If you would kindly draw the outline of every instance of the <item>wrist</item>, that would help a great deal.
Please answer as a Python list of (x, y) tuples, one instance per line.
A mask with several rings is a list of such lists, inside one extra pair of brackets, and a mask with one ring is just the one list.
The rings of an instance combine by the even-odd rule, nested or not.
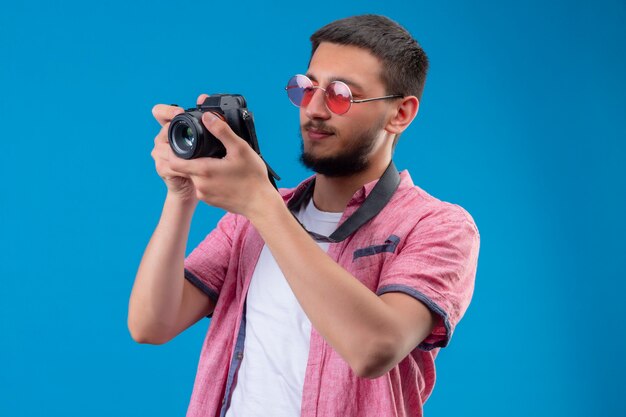
[(268, 185), (268, 187), (264, 187), (255, 194), (254, 198), (251, 199), (246, 209), (244, 216), (250, 220), (252, 224), (256, 225), (261, 223), (271, 217), (273, 214), (282, 209), (287, 209), (281, 195), (276, 189)]
[(193, 212), (198, 204), (198, 200), (195, 194), (191, 195), (168, 191), (165, 201), (165, 205), (180, 210)]

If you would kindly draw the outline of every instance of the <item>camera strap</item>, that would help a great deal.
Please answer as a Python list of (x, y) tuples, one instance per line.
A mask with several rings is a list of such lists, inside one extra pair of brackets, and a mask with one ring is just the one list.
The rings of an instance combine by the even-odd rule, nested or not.
[[(330, 236), (326, 236), (313, 232), (309, 231), (299, 222), (302, 226), (316, 241), (321, 242), (336, 243), (344, 240), (355, 232), (363, 225), (377, 215), (388, 203), (400, 184), (400, 174), (392, 161), (372, 190), (360, 207), (339, 226)], [(298, 198), (289, 202), (288, 207), (293, 215), (306, 202), (312, 197), (315, 184), (314, 178)]]
[(243, 119), (244, 121), (252, 142), (258, 148), (255, 149), (267, 168), (268, 173), (268, 177), (270, 181), (274, 188), (278, 189), (276, 181), (281, 179), (278, 175), (269, 165), (262, 156), (260, 151), (252, 117), (251, 118), (251, 113), (247, 112), (248, 116), (244, 115)]

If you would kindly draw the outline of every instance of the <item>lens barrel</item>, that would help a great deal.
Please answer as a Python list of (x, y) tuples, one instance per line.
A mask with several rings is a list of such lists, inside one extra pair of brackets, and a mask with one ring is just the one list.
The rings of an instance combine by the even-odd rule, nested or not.
[(179, 157), (185, 159), (190, 159), (202, 157), (223, 157), (225, 154), (225, 150), (221, 142), (212, 135), (204, 126), (201, 120), (203, 112), (196, 110), (192, 110), (178, 115), (171, 121), (168, 133), (168, 139), (173, 152)]

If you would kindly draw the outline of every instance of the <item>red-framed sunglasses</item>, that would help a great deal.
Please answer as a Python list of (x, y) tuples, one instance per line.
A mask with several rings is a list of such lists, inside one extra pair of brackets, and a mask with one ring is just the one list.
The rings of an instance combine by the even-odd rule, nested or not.
[(341, 81), (331, 81), (326, 88), (314, 85), (312, 81), (305, 75), (297, 74), (290, 78), (285, 89), (291, 102), (298, 107), (306, 107), (310, 102), (317, 88), (324, 92), (324, 100), (327, 107), (331, 112), (340, 115), (346, 113), (350, 108), (352, 103), (360, 103), (378, 100), (405, 97), (400, 94), (387, 95), (379, 97), (354, 100), (349, 86)]

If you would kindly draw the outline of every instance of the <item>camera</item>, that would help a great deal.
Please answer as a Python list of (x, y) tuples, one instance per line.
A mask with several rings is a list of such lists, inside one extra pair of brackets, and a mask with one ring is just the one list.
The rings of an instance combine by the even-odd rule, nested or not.
[(199, 107), (188, 109), (183, 113), (178, 115), (171, 121), (168, 133), (169, 143), (174, 153), (179, 157), (185, 159), (190, 159), (202, 157), (212, 157), (221, 158), (226, 155), (226, 150), (221, 142), (207, 130), (202, 122), (202, 113), (211, 112), (228, 123), (235, 133), (246, 141), (259, 154), (259, 149), (252, 119), (252, 114), (248, 111), (244, 97), (240, 95), (216, 94), (207, 97)]
[[(187, 159), (206, 157), (223, 158), (226, 154), (226, 150), (221, 141), (209, 132), (202, 122), (202, 113), (211, 112), (226, 122), (236, 134), (247, 142), (256, 153), (260, 155), (260, 151), (254, 126), (253, 116), (246, 106), (246, 100), (242, 95), (234, 94), (215, 94), (207, 97), (199, 107), (187, 109), (184, 113), (178, 115), (171, 121), (168, 132), (169, 143), (174, 153), (180, 158)], [(274, 179), (280, 179), (266, 162), (270, 180), (275, 187)]]

